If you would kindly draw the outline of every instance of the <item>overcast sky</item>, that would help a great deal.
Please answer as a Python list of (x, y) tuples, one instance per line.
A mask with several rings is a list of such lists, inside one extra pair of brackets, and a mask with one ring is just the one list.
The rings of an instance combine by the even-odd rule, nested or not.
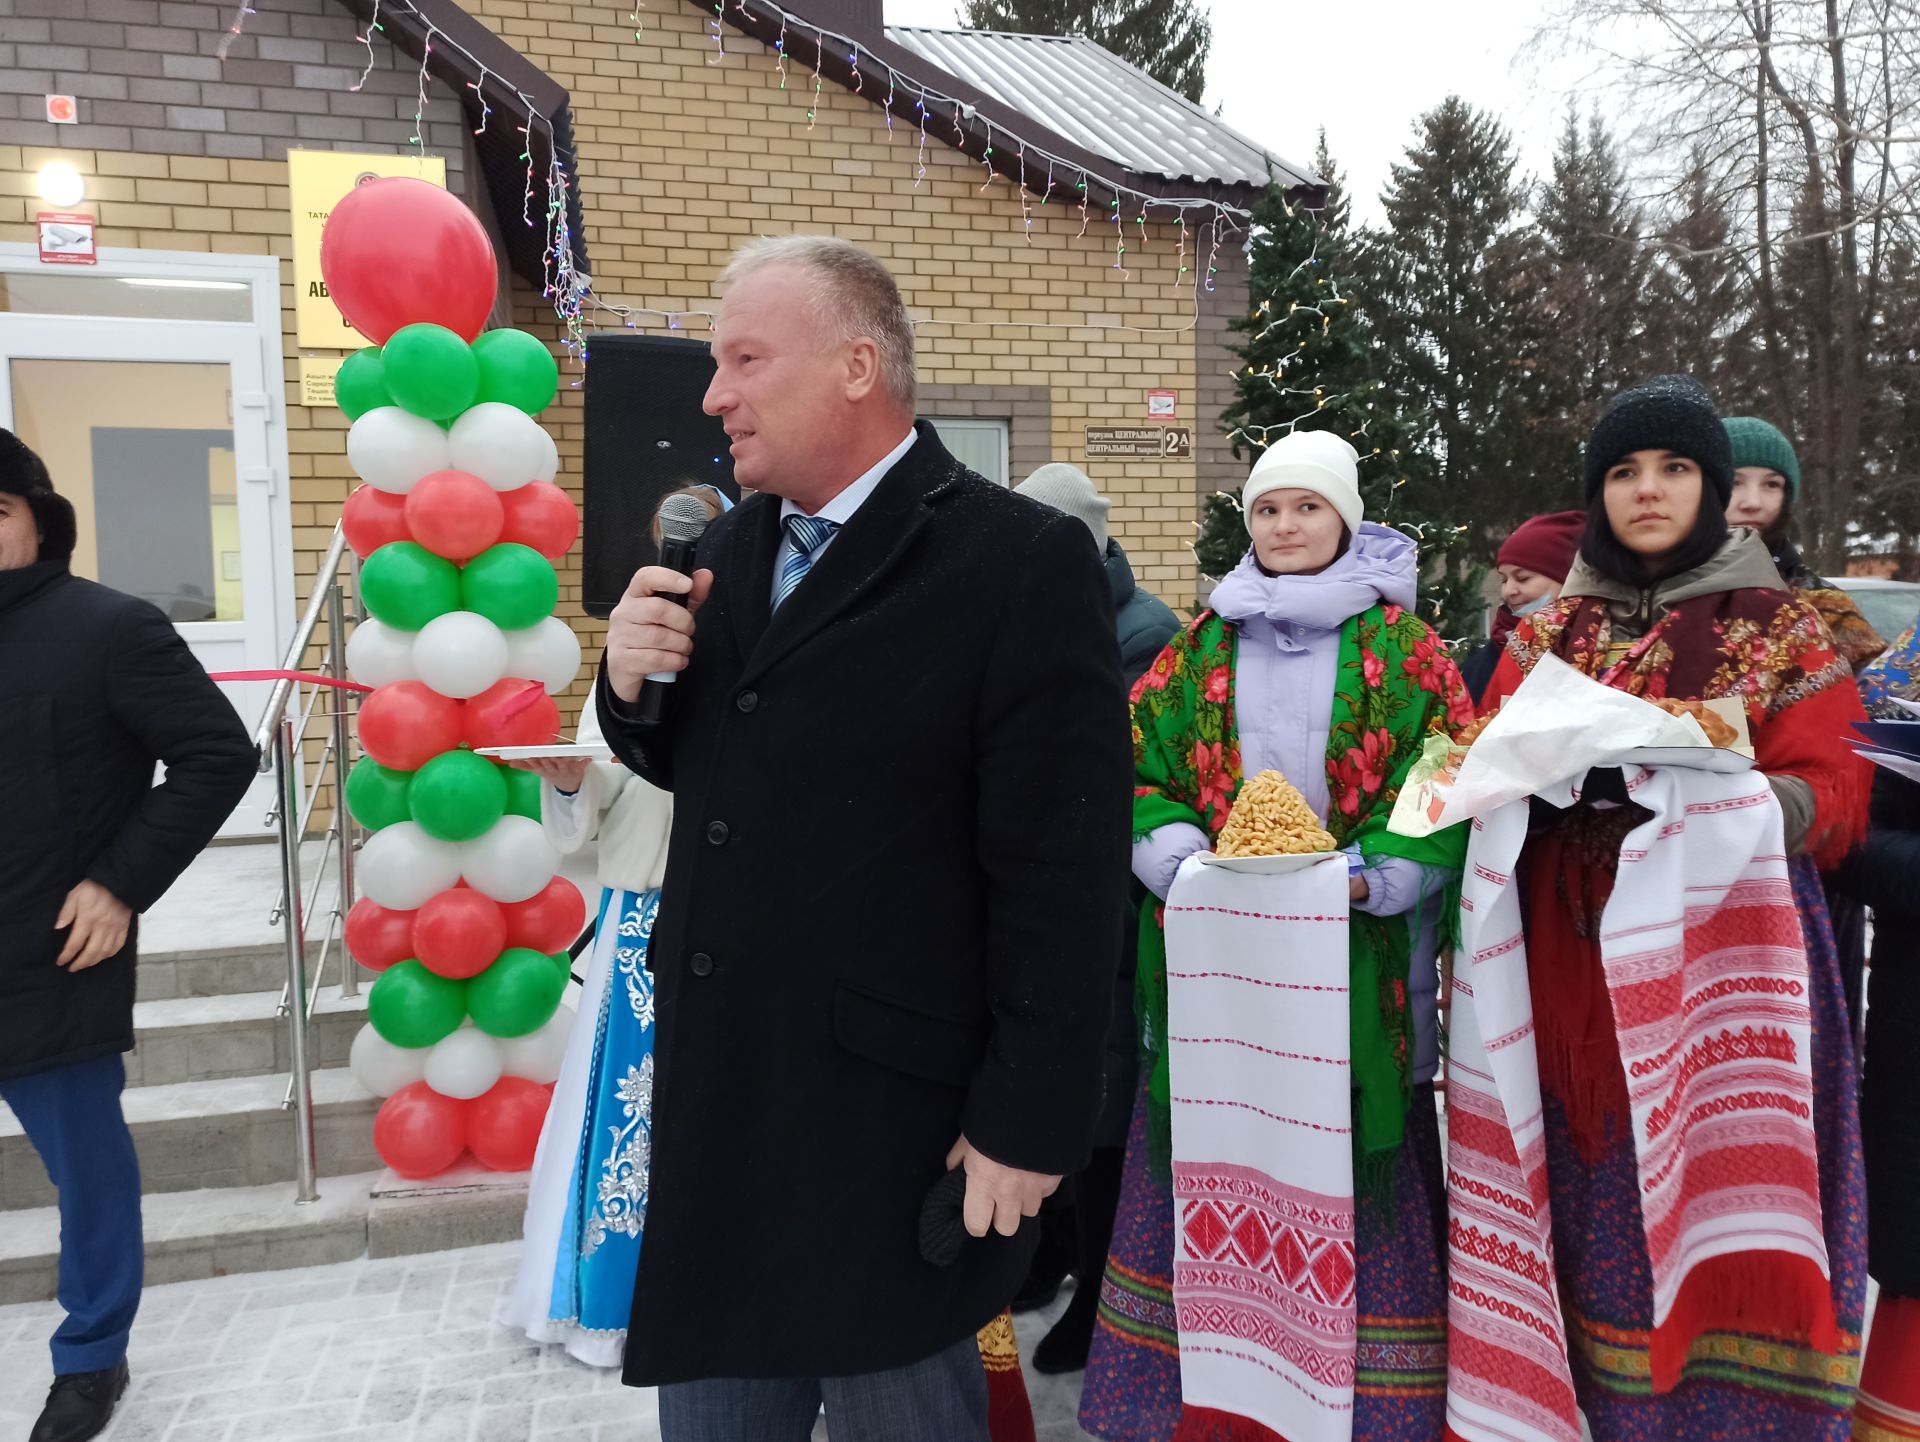
[[(1525, 50), (1546, 7), (1538, 0), (1478, 0), (1449, 6), (1430, 0), (1347, 0), (1335, 7), (1295, 0), (1202, 0), (1214, 18), (1206, 107), (1224, 106), (1221, 118), (1251, 139), (1303, 167), (1311, 164), (1318, 129), (1324, 125), (1337, 163), (1346, 171), (1360, 220), (1378, 220), (1377, 196), (1411, 139), (1418, 116), (1453, 93), (1500, 115), (1519, 141), (1523, 170), (1545, 172), (1568, 98), (1579, 87), (1579, 70)], [(889, 23), (949, 25), (955, 21), (956, 0), (884, 0)]]

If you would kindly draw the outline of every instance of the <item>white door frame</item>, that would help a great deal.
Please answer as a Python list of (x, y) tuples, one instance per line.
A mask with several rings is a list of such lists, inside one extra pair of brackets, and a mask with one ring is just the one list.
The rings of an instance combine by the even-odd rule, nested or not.
[[(273, 658), (262, 664), (275, 666), (292, 636), (296, 616), (287, 423), (280, 259), (271, 255), (217, 254), (113, 247), (99, 250), (99, 263), (82, 273), (105, 278), (134, 276), (242, 282), (249, 288), (251, 319), (247, 322), (184, 321), (123, 317), (92, 319), (85, 317), (0, 314), (0, 354), (5, 352), (8, 322), (83, 321), (87, 327), (122, 326), (129, 337), (146, 328), (187, 325), (231, 331), (252, 330), (258, 348), (266, 409), (266, 448), (264, 465), (270, 474), (251, 483), (266, 485), (269, 495)], [(44, 275), (73, 268), (42, 265), (36, 245), (0, 241), (0, 272)], [(245, 477), (236, 477), (237, 484), (249, 484)], [(236, 392), (236, 412), (243, 400)], [(10, 395), (4, 398), (10, 414)]]

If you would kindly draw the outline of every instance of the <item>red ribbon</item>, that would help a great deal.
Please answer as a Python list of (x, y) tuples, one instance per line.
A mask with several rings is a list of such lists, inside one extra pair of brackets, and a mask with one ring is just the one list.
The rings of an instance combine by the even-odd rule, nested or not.
[(217, 682), (267, 681), (282, 680), (302, 681), (338, 689), (362, 693), (371, 693), (376, 688), (348, 680), (292, 670), (266, 669), (231, 671), (209, 673), (211, 679)]

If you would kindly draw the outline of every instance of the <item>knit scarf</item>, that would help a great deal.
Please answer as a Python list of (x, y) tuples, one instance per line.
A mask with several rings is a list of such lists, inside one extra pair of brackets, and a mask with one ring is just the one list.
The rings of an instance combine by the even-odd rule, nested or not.
[[(1341, 629), (1327, 750), (1328, 829), (1341, 849), (1357, 847), (1363, 859), (1393, 855), (1459, 872), (1466, 852), (1465, 827), (1418, 839), (1391, 834), (1386, 827), (1405, 776), (1431, 733), (1456, 732), (1472, 720), (1472, 703), (1442, 643), (1425, 624), (1397, 605), (1377, 605), (1348, 620)], [(1133, 690), (1135, 769), (1134, 837), (1140, 841), (1167, 824), (1191, 823), (1217, 839), (1243, 780), (1233, 697), (1238, 633), (1214, 612), (1207, 612), (1168, 645)], [(1410, 1076), (1412, 1035), (1407, 986), (1411, 946), (1422, 920), (1418, 912), (1399, 919), (1354, 913), (1349, 930), (1353, 1086), (1360, 1093), (1355, 1121), (1356, 1171), (1362, 1190), (1377, 1190), (1391, 1177), (1403, 1133)], [(1170, 1094), (1164, 906), (1142, 907), (1136, 993), (1148, 1063), (1149, 1162), (1154, 1177), (1170, 1180)], [(1457, 925), (1457, 906), (1441, 905), (1442, 925)]]

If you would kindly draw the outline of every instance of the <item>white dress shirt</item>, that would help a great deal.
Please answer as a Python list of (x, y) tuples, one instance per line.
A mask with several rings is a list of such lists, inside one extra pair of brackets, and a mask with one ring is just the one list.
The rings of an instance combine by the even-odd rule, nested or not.
[[(790, 499), (782, 500), (780, 515), (783, 535), (775, 557), (773, 592), (777, 597), (780, 575), (794, 548), (785, 534), (785, 519), (789, 516), (812, 515), (843, 527), (877, 488), (883, 479), (912, 446), (918, 435), (911, 427), (904, 438), (878, 462), (844, 489), (817, 512), (810, 513)], [(812, 562), (815, 566), (833, 542), (834, 536), (829, 536), (813, 554)]]

